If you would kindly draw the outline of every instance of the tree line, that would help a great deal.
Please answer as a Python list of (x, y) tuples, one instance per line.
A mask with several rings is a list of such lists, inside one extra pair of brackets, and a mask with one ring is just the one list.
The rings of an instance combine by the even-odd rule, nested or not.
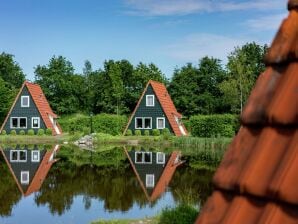
[[(71, 62), (62, 56), (53, 56), (47, 65), (38, 65), (34, 68), (35, 80), (42, 88), (53, 110), (60, 115), (72, 114), (77, 112), (99, 114), (97, 113), (130, 114), (134, 108), (148, 80), (152, 79), (164, 83), (167, 87), (178, 111), (187, 117), (197, 114), (232, 113), (236, 114), (241, 111), (254, 84), (257, 77), (265, 68), (263, 57), (267, 50), (267, 45), (262, 46), (252, 42), (236, 48), (229, 54), (225, 68), (219, 59), (207, 56), (200, 59), (198, 64), (187, 64), (174, 70), (173, 76), (169, 80), (154, 63), (146, 64), (141, 62), (135, 66), (127, 60), (108, 60), (104, 62), (102, 68), (94, 70), (90, 62), (86, 60), (81, 74), (76, 72)], [(3, 52), (0, 56), (0, 122), (4, 119), (18, 91), (26, 77), (18, 63), (14, 59), (13, 55)]]

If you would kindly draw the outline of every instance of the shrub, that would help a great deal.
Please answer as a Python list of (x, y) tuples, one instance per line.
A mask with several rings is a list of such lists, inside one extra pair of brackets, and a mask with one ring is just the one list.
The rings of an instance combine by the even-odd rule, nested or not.
[(10, 135), (11, 135), (15, 136), (16, 134), (16, 130), (12, 130), (10, 131)]
[(149, 130), (145, 130), (144, 133), (145, 136), (149, 136), (150, 134)]
[(155, 136), (159, 136), (160, 134), (160, 130), (158, 129), (153, 129), (152, 131), (152, 135)]
[(135, 136), (141, 136), (141, 130), (135, 130)]
[(89, 135), (91, 131), (91, 129), (87, 127), (84, 127), (83, 130), (83, 134), (85, 135)]
[(44, 135), (45, 133), (44, 129), (38, 129), (37, 135), (40, 136)]
[(127, 136), (132, 136), (132, 130), (128, 129), (127, 128), (126, 135)]
[(4, 135), (8, 134), (7, 133), (6, 130), (2, 130), (1, 134)]
[(198, 115), (190, 117), (191, 132), (193, 136), (204, 137), (210, 137), (219, 135), (225, 137), (231, 137), (235, 134), (236, 130), (237, 117), (235, 115), (229, 114), (218, 114), (214, 115)]
[(168, 128), (164, 128), (163, 130), (162, 128), (162, 135), (167, 135), (167, 136), (171, 135), (170, 130)]
[(20, 130), (19, 135), (25, 135), (25, 131), (24, 130)]
[(187, 224), (194, 223), (198, 214), (198, 211), (193, 207), (189, 205), (185, 204), (181, 204), (175, 208), (167, 208), (163, 209), (160, 217), (159, 222), (161, 224)]
[(47, 128), (45, 132), (47, 136), (48, 135), (52, 135), (52, 129)]
[(33, 136), (34, 134), (34, 130), (33, 129), (29, 129), (27, 133), (29, 136)]

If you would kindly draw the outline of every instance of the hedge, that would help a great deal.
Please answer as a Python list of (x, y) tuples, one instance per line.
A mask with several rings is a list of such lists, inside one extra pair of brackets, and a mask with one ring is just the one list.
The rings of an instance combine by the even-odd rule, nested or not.
[(190, 117), (190, 121), (189, 119), (191, 129), (191, 133), (193, 136), (204, 137), (214, 137), (219, 136), (226, 137), (230, 137), (234, 136), (236, 132), (239, 125), (238, 124), (238, 118), (236, 115), (228, 114), (216, 114), (212, 115), (198, 115)]
[[(127, 117), (123, 115), (100, 114), (99, 114), (92, 117), (92, 120), (93, 132), (100, 133), (104, 133), (114, 135), (121, 135), (127, 123)], [(59, 123), (63, 131), (66, 132), (72, 133), (79, 132), (83, 132), (85, 133), (91, 130), (91, 120), (90, 116), (85, 115), (81, 114), (74, 114), (76, 115), (67, 116), (58, 120)]]

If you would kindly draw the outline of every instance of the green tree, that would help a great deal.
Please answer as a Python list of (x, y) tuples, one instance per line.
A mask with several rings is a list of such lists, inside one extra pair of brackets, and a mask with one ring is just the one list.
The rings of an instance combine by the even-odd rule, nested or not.
[(266, 53), (268, 48), (267, 45), (261, 46), (253, 42), (251, 43), (247, 43), (241, 47), (236, 47), (232, 53), (228, 57), (227, 70), (228, 74), (228, 78), (224, 82), (219, 85), (219, 87), (223, 94), (226, 102), (230, 103), (230, 107), (232, 112), (237, 113), (241, 112), (246, 101), (257, 78), (265, 69), (265, 65), (263, 61), (264, 56)]
[(15, 91), (8, 88), (9, 85), (0, 77), (0, 124), (2, 123), (9, 110), (12, 103), (15, 95)]
[(16, 61), (14, 61), (14, 57), (13, 55), (2, 52), (0, 55), (0, 77), (6, 82), (9, 89), (13, 89), (15, 88), (19, 89), (24, 81), (25, 81), (25, 76), (22, 70)]

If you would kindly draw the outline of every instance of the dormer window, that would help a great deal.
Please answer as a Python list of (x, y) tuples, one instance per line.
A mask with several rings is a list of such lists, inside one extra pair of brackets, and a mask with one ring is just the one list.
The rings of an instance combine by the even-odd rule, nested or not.
[(29, 107), (29, 96), (21, 96), (21, 107)]
[(146, 106), (152, 106), (153, 108), (154, 104), (154, 95), (146, 95)]

